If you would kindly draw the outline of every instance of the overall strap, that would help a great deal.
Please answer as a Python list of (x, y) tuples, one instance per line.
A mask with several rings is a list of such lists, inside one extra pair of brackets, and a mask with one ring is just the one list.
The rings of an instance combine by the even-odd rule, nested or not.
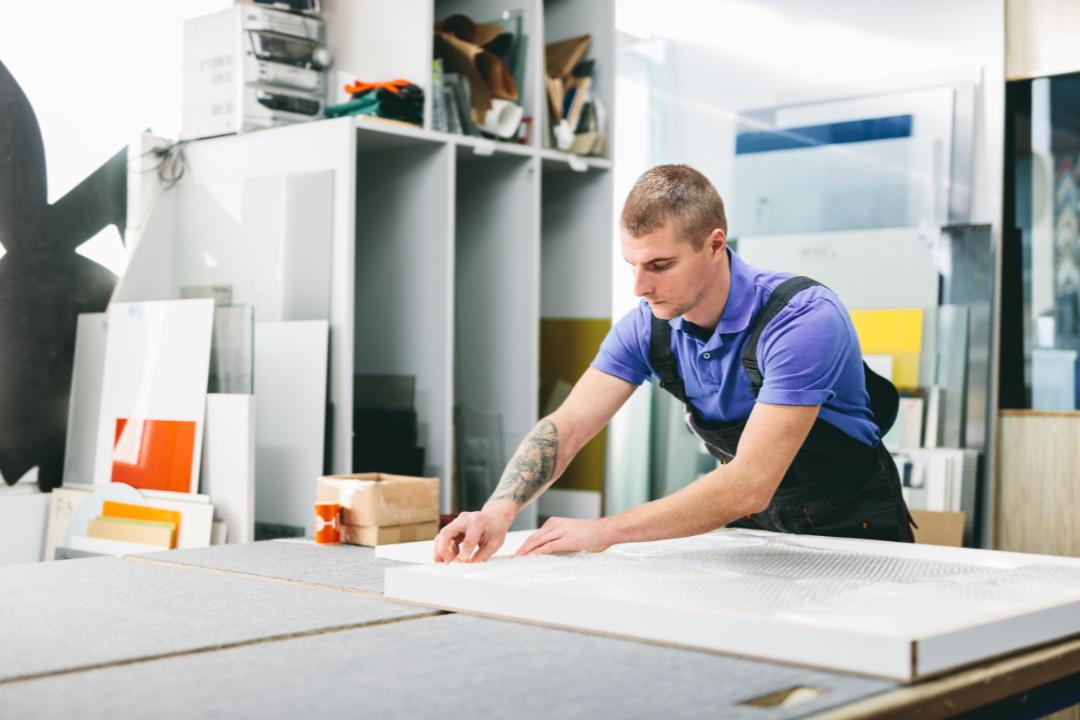
[(684, 383), (678, 373), (676, 358), (671, 350), (671, 327), (668, 321), (660, 319), (652, 314), (651, 319), (651, 331), (649, 357), (650, 363), (660, 379), (660, 387), (670, 392), (679, 400), (685, 404), (687, 400)]
[(760, 371), (757, 355), (757, 349), (760, 337), (767, 326), (780, 312), (795, 295), (808, 288), (821, 285), (821, 283), (806, 277), (799, 276), (788, 279), (775, 288), (766, 304), (753, 329), (750, 337), (744, 349), (741, 360), (750, 380), (750, 386), (756, 399), (763, 384), (763, 377)]

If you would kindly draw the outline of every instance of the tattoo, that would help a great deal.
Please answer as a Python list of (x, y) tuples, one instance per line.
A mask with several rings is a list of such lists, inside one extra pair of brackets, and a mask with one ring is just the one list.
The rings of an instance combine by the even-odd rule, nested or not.
[(549, 420), (545, 419), (540, 421), (523, 441), (504, 472), (498, 486), (492, 496), (492, 500), (509, 499), (520, 505), (528, 503), (547, 483), (553, 476), (556, 467), (559, 441), (557, 427)]

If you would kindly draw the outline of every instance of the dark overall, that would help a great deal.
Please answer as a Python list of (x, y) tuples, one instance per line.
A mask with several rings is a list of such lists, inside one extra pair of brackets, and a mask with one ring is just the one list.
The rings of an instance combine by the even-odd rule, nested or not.
[[(764, 512), (747, 516), (728, 526), (794, 533), (911, 542), (910, 518), (901, 491), (901, 483), (895, 463), (882, 442), (872, 448), (818, 417)], [(686, 421), (691, 431), (705, 443), (712, 455), (726, 464), (734, 458), (746, 422), (728, 425), (703, 421), (687, 397), (671, 347), (671, 325), (653, 316), (651, 324), (650, 363), (660, 379), (660, 385), (683, 403)], [(742, 363), (747, 372), (755, 398), (764, 382), (757, 361), (757, 347), (763, 330), (796, 293), (821, 283), (798, 276), (782, 283), (774, 290), (754, 326), (742, 354)], [(889, 381), (874, 373), (864, 364), (870, 406), (883, 437), (895, 420), (899, 401), (896, 391)]]

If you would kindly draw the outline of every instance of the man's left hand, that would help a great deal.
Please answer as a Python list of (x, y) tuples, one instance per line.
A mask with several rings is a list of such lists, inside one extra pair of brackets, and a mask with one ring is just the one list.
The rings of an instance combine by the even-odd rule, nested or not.
[(604, 520), (586, 520), (554, 517), (546, 521), (542, 528), (529, 537), (515, 555), (544, 554), (566, 551), (580, 551), (599, 552), (607, 549), (611, 542), (607, 539), (606, 524)]

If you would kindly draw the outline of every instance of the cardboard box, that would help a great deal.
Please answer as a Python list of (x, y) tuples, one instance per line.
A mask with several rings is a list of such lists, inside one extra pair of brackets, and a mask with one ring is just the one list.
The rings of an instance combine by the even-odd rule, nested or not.
[(360, 474), (327, 476), (319, 479), (317, 487), (317, 502), (338, 502), (342, 508), (342, 522), (346, 525), (369, 527), (377, 526), (381, 527), (431, 522), (439, 520), (439, 478), (424, 478), (392, 475), (380, 473), (364, 473)]
[(916, 543), (953, 547), (962, 547), (966, 514), (965, 512), (946, 512), (909, 509), (911, 515), (918, 528), (913, 530)]
[(430, 540), (434, 539), (439, 531), (439, 520), (429, 522), (389, 526), (365, 526), (343, 525), (342, 539), (345, 543), (368, 546), (376, 546)]

